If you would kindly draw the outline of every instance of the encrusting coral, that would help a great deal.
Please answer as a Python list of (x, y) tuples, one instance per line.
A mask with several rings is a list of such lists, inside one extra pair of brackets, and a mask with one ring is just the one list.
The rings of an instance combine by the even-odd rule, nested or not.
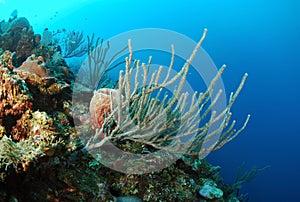
[(5, 67), (6, 67), (10, 70), (13, 70), (14, 67), (12, 63), (13, 57), (16, 54), (9, 52), (11, 51), (6, 50), (2, 55), (1, 53), (0, 60), (0, 68)]
[(5, 124), (9, 124), (11, 123), (7, 123), (10, 121), (11, 117), (17, 117), (21, 115), (26, 112), (26, 111), (31, 109), (32, 105), (32, 97), (27, 87), (25, 82), (21, 78), (16, 75), (12, 76), (10, 70), (6, 67), (4, 66), (8, 63), (3, 63), (4, 65), (0, 69), (0, 81), (1, 79), (0, 88), (0, 98), (1, 102), (0, 107), (0, 123), (3, 122), (8, 122)]

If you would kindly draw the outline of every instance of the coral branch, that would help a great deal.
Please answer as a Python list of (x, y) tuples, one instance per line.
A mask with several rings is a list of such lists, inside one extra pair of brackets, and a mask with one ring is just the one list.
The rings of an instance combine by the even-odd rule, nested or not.
[[(140, 75), (140, 61), (132, 61), (133, 52), (130, 39), (128, 42), (129, 52), (129, 56), (126, 60), (125, 73), (120, 70), (119, 84), (118, 91), (114, 91), (120, 95), (114, 95), (111, 99), (110, 113), (106, 115), (102, 126), (96, 130), (96, 137), (102, 137), (101, 141), (94, 139), (89, 142), (88, 148), (97, 148), (103, 145), (108, 141), (120, 141), (127, 140), (144, 144), (160, 150), (171, 152), (178, 154), (201, 155), (219, 149), (227, 143), (232, 140), (244, 130), (249, 120), (250, 116), (249, 114), (244, 124), (240, 129), (234, 129), (235, 121), (229, 126), (232, 115), (231, 108), (244, 85), (247, 77), (246, 73), (235, 93), (232, 93), (228, 104), (224, 110), (220, 112), (212, 111), (213, 107), (217, 102), (222, 92), (221, 90), (214, 96), (212, 96), (216, 83), (220, 78), (226, 66), (222, 66), (217, 74), (213, 79), (205, 92), (192, 94), (192, 103), (187, 103), (188, 94), (182, 92), (191, 63), (205, 39), (207, 30), (205, 29), (203, 35), (194, 49), (190, 57), (178, 73), (170, 79), (170, 74), (174, 61), (174, 48), (172, 45), (172, 56), (168, 72), (162, 83), (158, 83), (161, 76), (161, 67), (151, 75), (149, 75), (149, 69), (152, 58), (150, 56), (148, 65), (141, 63), (143, 75)], [(178, 83), (173, 93), (172, 97), (168, 99), (166, 94), (160, 99), (163, 90), (176, 82)], [(131, 88), (131, 78), (135, 78), (133, 91)], [(142, 77), (142, 84), (139, 90), (139, 77)], [(92, 112), (95, 105), (91, 104), (90, 108)], [(202, 146), (210, 142), (208, 146)], [(147, 76), (151, 76), (149, 81)], [(217, 127), (211, 128), (217, 124)]]

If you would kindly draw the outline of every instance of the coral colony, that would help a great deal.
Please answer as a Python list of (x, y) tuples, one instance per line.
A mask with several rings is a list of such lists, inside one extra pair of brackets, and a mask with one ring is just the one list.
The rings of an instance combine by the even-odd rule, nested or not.
[[(139, 89), (132, 79), (144, 74), (143, 83), (147, 78), (148, 68), (138, 60), (133, 60), (132, 42), (128, 42), (129, 54), (124, 63), (124, 70), (120, 71), (118, 83), (112, 85), (106, 79), (107, 85), (101, 84), (102, 88), (98, 88), (97, 78), (106, 76), (111, 69), (109, 61), (102, 65), (107, 58), (99, 53), (108, 51), (109, 45), (105, 47), (102, 40), (93, 36), (87, 38), (87, 44), (83, 32), (60, 30), (55, 32), (45, 29), (43, 33), (35, 33), (27, 18), (14, 16), (8, 21), (0, 21), (0, 174), (0, 201), (242, 201), (246, 199), (236, 190), (236, 186), (225, 183), (219, 173), (220, 167), (211, 165), (204, 159), (198, 159), (199, 154), (218, 149), (236, 137), (247, 125), (249, 115), (241, 129), (234, 129), (235, 121), (231, 122), (231, 108), (243, 86), (247, 75), (242, 80), (236, 92), (231, 95), (227, 108), (218, 113), (209, 111), (214, 102), (209, 102), (215, 83), (226, 67), (222, 67), (205, 92), (193, 95), (193, 103), (189, 106), (182, 90), (190, 64), (206, 36), (206, 30), (197, 46), (178, 74), (171, 78), (169, 74), (165, 76), (164, 81), (160, 83), (155, 82), (161, 77), (159, 68), (153, 76), (152, 83)], [(180, 156), (173, 164), (160, 170), (143, 173), (143, 165), (139, 166), (140, 173), (120, 172), (116, 170), (126, 169), (127, 162), (120, 156), (115, 158), (108, 168), (103, 163), (110, 154), (102, 148), (108, 142), (126, 152), (140, 154), (166, 150)], [(86, 71), (89, 78), (81, 83), (79, 93), (74, 93), (75, 76), (64, 59), (83, 55), (87, 54), (89, 65)], [(170, 99), (160, 99), (158, 95), (160, 90), (178, 81), (177, 90)], [(201, 150), (201, 145), (214, 138), (217, 133), (224, 131), (217, 142), (205, 150)], [(214, 131), (209, 132), (207, 128), (221, 119), (219, 127)], [(91, 155), (88, 149), (104, 151), (97, 157)], [(72, 103), (72, 96), (77, 96), (79, 101), (82, 97), (82, 102)], [(192, 140), (181, 141), (192, 134), (198, 134)], [(181, 110), (185, 105), (189, 109), (185, 112)], [(90, 99), (88, 104), (83, 100)], [(132, 123), (137, 127), (129, 127)], [(133, 83), (134, 89), (129, 88)], [(204, 127), (197, 127), (200, 123)], [(236, 181), (240, 185), (242, 181)], [(180, 134), (176, 134), (180, 129)]]

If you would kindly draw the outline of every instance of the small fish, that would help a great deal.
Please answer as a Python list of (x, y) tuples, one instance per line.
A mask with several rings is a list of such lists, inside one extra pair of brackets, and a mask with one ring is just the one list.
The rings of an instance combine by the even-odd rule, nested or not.
[(10, 17), (14, 19), (17, 18), (18, 12), (18, 11), (16, 8), (15, 11), (14, 9), (10, 15)]
[(12, 22), (13, 20), (17, 18), (18, 12), (16, 8), (15, 11), (14, 9), (10, 15), (10, 17), (8, 21), (8, 22)]
[(55, 152), (55, 148), (53, 147), (45, 147), (44, 149), (44, 153), (48, 156), (53, 156)]

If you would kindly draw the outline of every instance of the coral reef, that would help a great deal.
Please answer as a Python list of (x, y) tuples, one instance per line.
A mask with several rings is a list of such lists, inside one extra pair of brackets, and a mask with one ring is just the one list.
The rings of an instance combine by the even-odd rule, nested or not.
[[(151, 109), (162, 109), (164, 102), (157, 99), (150, 99), (140, 91), (134, 92), (126, 92), (127, 79), (132, 57), (126, 62), (127, 68), (125, 77), (120, 76), (119, 89), (100, 89), (96, 91), (90, 104), (86, 104), (86, 99), (92, 97), (91, 90), (96, 88), (99, 82), (96, 77), (101, 76), (110, 69), (109, 60), (102, 66), (105, 56), (98, 55), (92, 50), (106, 51), (93, 46), (93, 37), (89, 41), (89, 59), (96, 67), (90, 66), (88, 77), (92, 79), (88, 90), (81, 86), (79, 96), (82, 102), (72, 106), (72, 91), (74, 87), (74, 76), (55, 43), (49, 39), (51, 31), (47, 30), (42, 35), (33, 33), (33, 29), (26, 18), (14, 16), (9, 22), (0, 22), (0, 171), (0, 201), (129, 201), (243, 201), (231, 185), (224, 183), (220, 174), (220, 167), (211, 165), (204, 159), (183, 155), (172, 165), (161, 170), (144, 174), (131, 174), (121, 173), (105, 166), (100, 162), (109, 161), (107, 157), (114, 155), (106, 151), (94, 157), (83, 144), (95, 136), (95, 129), (104, 129), (109, 122), (109, 131), (116, 130), (118, 134), (106, 134), (102, 131), (107, 137), (111, 138), (118, 147), (124, 151), (139, 154), (148, 153), (158, 150), (153, 145), (131, 139), (118, 139), (117, 135), (126, 131), (119, 130), (120, 124), (124, 123), (122, 104), (130, 105), (128, 118), (135, 124), (146, 127), (147, 120), (157, 120), (155, 115), (147, 112)], [(131, 163), (135, 160), (130, 158), (127, 162), (120, 156), (115, 156), (114, 161), (110, 162), (112, 168), (119, 169)], [(166, 114), (171, 118), (166, 124), (172, 124), (176, 113), (171, 111)], [(79, 31), (75, 39), (81, 41), (82, 37)], [(246, 180), (242, 176), (237, 188)], [(151, 89), (145, 86), (144, 90), (151, 93)], [(121, 106), (121, 110), (114, 110), (115, 106)], [(103, 137), (93, 140), (101, 142)], [(223, 147), (223, 141), (218, 145)], [(139, 167), (143, 171), (143, 164)], [(69, 53), (67, 48), (64, 53)], [(91, 115), (86, 114), (89, 110)], [(95, 44), (98, 45), (99, 38)], [(132, 133), (138, 135), (142, 133)]]
[(0, 47), (4, 50), (8, 50), (12, 52), (16, 52), (16, 58), (17, 64), (19, 64), (26, 58), (30, 55), (33, 47), (33, 39), (34, 33), (31, 26), (30, 25), (29, 21), (24, 17), (18, 17), (20, 18), (16, 18), (10, 22), (5, 23), (6, 22), (1, 22), (1, 26), (3, 23), (7, 28), (3, 29), (2, 27), (2, 33), (0, 33)]
[(15, 123), (17, 119), (19, 119), (24, 113), (25, 115), (27, 111), (32, 109), (32, 96), (27, 87), (25, 82), (21, 78), (16, 75), (11, 75), (8, 68), (2, 67), (0, 70), (0, 81), (1, 79), (0, 88), (0, 101), (1, 99), (0, 108), (0, 123), (5, 129), (5, 131), (10, 132), (11, 128)]
[[(42, 56), (37, 57), (34, 55), (32, 55), (26, 59), (19, 68), (16, 68), (12, 71), (17, 75), (24, 81), (25, 81), (28, 88), (33, 95), (33, 104), (35, 109), (39, 109), (43, 111), (52, 111), (59, 108), (63, 108), (63, 103), (66, 98), (63, 96), (70, 97), (71, 89), (71, 82), (68, 78), (72, 78), (72, 74), (66, 73), (62, 70), (68, 65), (62, 64), (65, 66), (58, 65), (59, 63), (55, 60), (46, 64)], [(53, 65), (57, 66), (51, 70), (50, 69)], [(45, 96), (41, 96), (42, 93)], [(63, 79), (60, 78), (63, 77)]]

